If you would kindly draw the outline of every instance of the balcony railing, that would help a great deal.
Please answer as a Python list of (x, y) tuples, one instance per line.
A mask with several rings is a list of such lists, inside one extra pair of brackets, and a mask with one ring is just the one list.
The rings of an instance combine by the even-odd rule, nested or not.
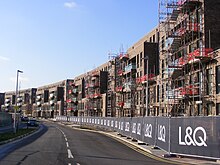
[(39, 94), (36, 98), (37, 101), (41, 101), (41, 96)]
[(178, 5), (180, 6), (185, 5), (189, 3), (197, 3), (201, 1), (197, 0), (178, 0)]
[(131, 100), (129, 100), (125, 102), (123, 108), (131, 108)]
[(125, 106), (124, 105), (124, 102), (118, 102), (118, 106), (121, 107)]
[(150, 81), (154, 80), (155, 74), (147, 74), (149, 75), (145, 75), (141, 77), (137, 78), (136, 77), (136, 82), (137, 84), (142, 83), (146, 83), (146, 81)]
[(93, 93), (93, 98), (101, 98), (102, 95), (99, 93), (95, 93), (94, 95)]
[(131, 72), (131, 70), (135, 70), (136, 69), (136, 65), (134, 64), (130, 64), (126, 66), (125, 67), (124, 72), (129, 73), (127, 72)]
[(7, 98), (5, 101), (6, 103), (10, 103), (10, 99)]
[(123, 92), (123, 87), (121, 86), (117, 86), (119, 87), (116, 87), (115, 91), (116, 89), (116, 92)]
[(125, 60), (129, 58), (129, 55), (125, 53), (121, 53), (119, 56), (120, 61), (121, 60)]
[(122, 76), (123, 74), (123, 70), (119, 69), (121, 70), (117, 70), (119, 71), (117, 72), (119, 76)]
[(189, 85), (185, 87), (179, 89), (182, 96), (183, 95), (191, 95), (189, 96), (195, 95), (199, 95), (199, 86), (193, 85)]
[(72, 98), (70, 99), (69, 99), (65, 102), (69, 103), (72, 103), (77, 104), (78, 103), (77, 98)]
[(188, 63), (192, 63), (200, 61), (200, 59), (205, 58), (211, 58), (212, 56), (210, 53), (214, 50), (211, 48), (205, 48), (199, 49), (201, 48), (197, 49), (194, 51), (188, 54), (187, 59), (188, 59)]
[(49, 95), (49, 99), (54, 99), (55, 95), (54, 93), (50, 93)]

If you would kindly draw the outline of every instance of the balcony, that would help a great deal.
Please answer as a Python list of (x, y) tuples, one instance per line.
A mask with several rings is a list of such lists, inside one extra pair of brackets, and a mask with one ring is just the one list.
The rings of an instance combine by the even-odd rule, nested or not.
[(155, 81), (154, 77), (155, 79), (155, 75), (153, 74), (147, 74), (149, 75), (145, 75), (141, 77), (137, 78), (136, 79), (136, 83), (139, 84), (143, 84), (147, 82), (147, 81), (150, 82), (154, 82)]
[(200, 0), (178, 0), (178, 3), (177, 3), (181, 10), (182, 9), (186, 9), (184, 8), (192, 9), (197, 5), (201, 3)]
[(194, 51), (188, 54), (187, 59), (189, 64), (191, 63), (195, 63), (200, 61), (203, 62), (207, 61), (213, 58), (212, 55), (213, 54), (209, 54), (214, 50), (211, 48), (202, 48), (200, 49), (201, 48), (197, 49)]
[(125, 83), (124, 86), (123, 91), (126, 92), (131, 92), (131, 88), (130, 88), (132, 84), (131, 81), (129, 81)]
[(54, 93), (50, 93), (49, 95), (49, 99), (51, 99), (51, 100), (55, 98), (55, 94)]
[(8, 97), (5, 101), (5, 103), (10, 103), (10, 99)]
[(124, 104), (124, 102), (118, 102), (118, 106), (122, 108), (123, 108)]
[(67, 108), (67, 111), (73, 111), (75, 109), (71, 107), (72, 108)]
[(170, 100), (175, 99), (173, 100), (178, 99), (182, 99), (183, 97), (182, 92), (181, 94), (181, 90), (184, 89), (182, 87), (178, 87), (178, 88), (168, 90), (167, 92), (166, 90), (166, 96), (169, 100), (172, 99)]
[(76, 94), (74, 95), (78, 94), (78, 89), (76, 88), (73, 89), (68, 91), (69, 94)]
[(77, 98), (72, 98), (70, 99), (69, 99), (65, 102), (69, 103), (72, 103), (77, 104), (78, 103)]
[(123, 87), (121, 86), (117, 86), (119, 87), (116, 87), (115, 91), (118, 93), (123, 92)]
[(123, 76), (123, 70), (119, 69), (121, 70), (117, 70), (119, 71), (117, 72), (119, 76)]
[(95, 93), (94, 95), (93, 93), (93, 98), (98, 99), (96, 98), (101, 98), (103, 96), (99, 93)]
[(36, 98), (36, 101), (41, 101), (41, 96), (39, 94)]
[(134, 64), (130, 64), (126, 66), (125, 67), (124, 72), (125, 74), (131, 72), (131, 71), (136, 69), (136, 65)]
[(37, 102), (37, 106), (40, 107), (41, 107), (41, 102)]
[(22, 97), (18, 97), (17, 99), (17, 103), (21, 103), (22, 101)]
[(177, 59), (173, 62), (172, 63), (169, 67), (170, 72), (171, 71), (170, 75), (171, 73), (171, 77), (175, 79), (176, 78), (180, 76), (181, 74), (182, 76), (182, 69), (183, 67), (186, 63), (184, 57), (182, 57)]
[(54, 106), (54, 100), (52, 100), (49, 102), (51, 106)]
[(124, 104), (123, 108), (125, 108), (130, 109), (131, 107), (131, 101), (129, 100), (130, 101), (126, 101)]
[(119, 56), (120, 61), (121, 60), (125, 60), (129, 59), (129, 55), (125, 53), (121, 53)]
[(93, 98), (93, 94), (88, 94), (87, 93), (86, 98), (89, 99)]
[(193, 96), (194, 95), (198, 96), (199, 94), (199, 86), (193, 85), (189, 85), (185, 87), (178, 89), (180, 90), (180, 94), (184, 96), (186, 95)]

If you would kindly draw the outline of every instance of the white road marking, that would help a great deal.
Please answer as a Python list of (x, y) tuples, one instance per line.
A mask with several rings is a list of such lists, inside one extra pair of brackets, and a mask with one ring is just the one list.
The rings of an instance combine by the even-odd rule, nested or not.
[(71, 165), (71, 163), (68, 163), (68, 165)]
[(74, 158), (72, 154), (70, 149), (67, 149), (68, 153), (68, 158)]
[(65, 136), (65, 141), (68, 141), (66, 137)]
[(69, 145), (67, 141), (66, 144), (67, 148), (69, 148)]
[(80, 163), (76, 163), (76, 165), (80, 165)]

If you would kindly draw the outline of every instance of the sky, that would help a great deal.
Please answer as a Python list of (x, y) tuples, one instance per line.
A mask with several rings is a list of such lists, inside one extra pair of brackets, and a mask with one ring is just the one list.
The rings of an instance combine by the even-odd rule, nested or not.
[(158, 0), (0, 0), (0, 92), (15, 91), (16, 85), (16, 74), (18, 69), (24, 72), (19, 74), (19, 89), (35, 88), (68, 79), (72, 79), (81, 74), (89, 71), (99, 66), (108, 61), (108, 56), (109, 52), (113, 53), (118, 53), (121, 51), (125, 51), (154, 28), (158, 23)]

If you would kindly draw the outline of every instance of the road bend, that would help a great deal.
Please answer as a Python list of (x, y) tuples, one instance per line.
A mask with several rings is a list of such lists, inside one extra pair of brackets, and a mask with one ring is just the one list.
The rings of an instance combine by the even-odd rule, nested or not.
[(66, 165), (130, 165), (154, 165), (162, 164), (160, 165), (170, 164), (167, 162), (165, 162), (148, 157), (136, 151), (121, 143), (116, 140), (101, 134), (89, 131), (79, 130), (74, 129), (54, 123), (50, 122), (44, 122), (48, 130), (41, 136), (35, 140), (16, 149), (0, 160), (0, 165)]

